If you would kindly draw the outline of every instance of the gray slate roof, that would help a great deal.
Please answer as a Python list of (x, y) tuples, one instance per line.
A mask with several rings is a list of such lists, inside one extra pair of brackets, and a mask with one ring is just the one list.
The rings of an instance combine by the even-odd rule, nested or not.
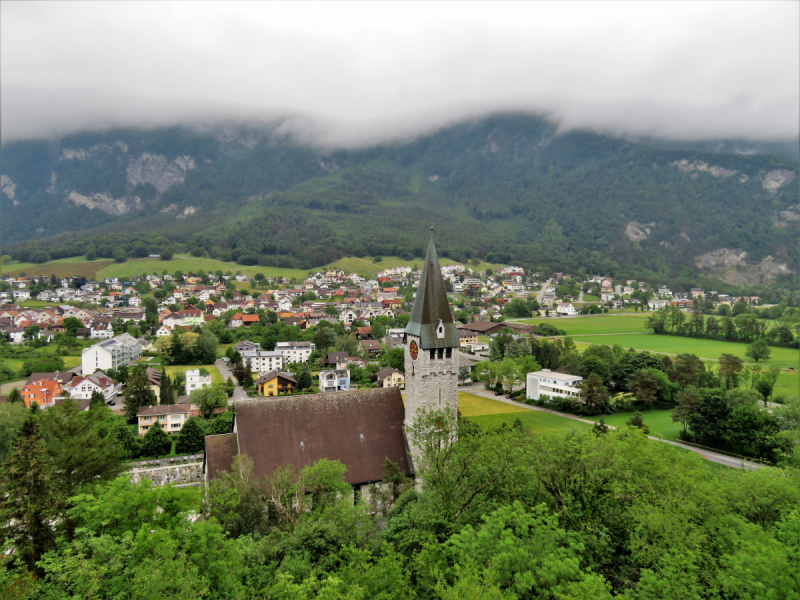
[[(410, 319), (404, 332), (421, 337), (421, 349), (449, 348), (460, 347), (460, 337), (458, 331), (454, 325), (433, 239), (431, 236), (420, 281)], [(444, 330), (442, 338), (437, 336), (437, 329), (441, 321)]]

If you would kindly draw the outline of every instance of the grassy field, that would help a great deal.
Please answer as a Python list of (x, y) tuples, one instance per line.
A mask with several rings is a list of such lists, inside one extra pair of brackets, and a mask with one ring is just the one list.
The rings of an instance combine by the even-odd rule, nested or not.
[(211, 376), (213, 384), (217, 384), (224, 383), (222, 376), (214, 365), (174, 365), (166, 366), (166, 372), (170, 377), (174, 377), (176, 373), (184, 373), (189, 370), (204, 368), (208, 371)]
[(583, 302), (600, 302), (601, 298), (598, 296), (590, 294), (584, 294), (583, 298)]
[(515, 419), (519, 418), (527, 432), (534, 436), (562, 433), (572, 429), (589, 429), (592, 425), (546, 412), (519, 409), (523, 412), (510, 412), (473, 416), (469, 418), (482, 426), (498, 426), (504, 423), (511, 426)]
[(800, 373), (796, 373), (782, 372), (779, 376), (773, 391), (773, 396), (780, 396), (786, 399), (793, 397), (800, 397)]
[[(0, 273), (11, 276), (24, 272), (28, 276), (54, 274), (59, 277), (78, 276), (94, 279), (109, 277), (126, 277), (156, 273), (160, 274), (165, 270), (170, 273), (180, 270), (185, 273), (201, 270), (214, 272), (218, 270), (236, 272), (251, 275), (260, 272), (267, 276), (303, 279), (308, 275), (308, 270), (258, 266), (244, 266), (229, 262), (224, 262), (209, 258), (199, 258), (188, 255), (175, 255), (172, 260), (166, 261), (148, 258), (130, 259), (123, 263), (118, 263), (105, 259), (86, 261), (84, 257), (75, 257), (51, 261), (41, 264), (10, 262), (0, 266)], [(365, 276), (374, 276), (379, 272), (391, 267), (420, 265), (422, 259), (408, 261), (394, 257), (385, 257), (377, 264), (370, 258), (345, 257), (329, 265), (344, 270), (348, 273), (355, 272)], [(475, 270), (498, 269), (505, 265), (481, 262), (480, 265), (466, 265)], [(439, 262), (443, 265), (456, 264), (451, 260), (442, 258)], [(312, 271), (321, 270), (326, 267), (316, 267)]]
[[(672, 422), (671, 415), (669, 410), (649, 410), (641, 413), (645, 423), (650, 429), (650, 435), (674, 441), (680, 441), (679, 434), (682, 429), (682, 424)], [(617, 427), (623, 427), (626, 423), (634, 414), (634, 411), (609, 415), (604, 415), (606, 425)], [(599, 421), (601, 416), (587, 417), (587, 419), (594, 421)]]
[(570, 335), (606, 334), (621, 333), (646, 333), (645, 324), (646, 315), (630, 314), (610, 314), (604, 315), (564, 318), (538, 318), (526, 319), (518, 321), (527, 324), (535, 324), (547, 323), (565, 331)]
[(468, 392), (459, 391), (458, 396), (459, 410), (463, 416), (468, 417), (505, 413), (524, 412), (530, 412), (528, 409), (485, 398)]
[[(645, 334), (623, 334), (614, 335), (583, 336), (575, 341), (584, 344), (594, 344), (611, 345), (618, 344), (626, 348), (632, 348), (666, 354), (675, 354), (690, 353), (702, 358), (715, 360), (725, 353), (734, 355), (746, 362), (752, 362), (745, 354), (748, 344), (742, 343), (690, 338), (665, 335)], [(771, 347), (771, 359), (758, 363), (765, 366), (796, 367), (800, 366), (800, 352), (792, 349)]]

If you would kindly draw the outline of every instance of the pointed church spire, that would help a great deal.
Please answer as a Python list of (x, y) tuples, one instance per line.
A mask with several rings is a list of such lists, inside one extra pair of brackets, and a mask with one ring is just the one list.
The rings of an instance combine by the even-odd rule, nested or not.
[(458, 332), (454, 325), (433, 239), (433, 226), (431, 226), (431, 236), (421, 277), (410, 319), (405, 331), (408, 334), (419, 336), (422, 349), (460, 347), (460, 340)]

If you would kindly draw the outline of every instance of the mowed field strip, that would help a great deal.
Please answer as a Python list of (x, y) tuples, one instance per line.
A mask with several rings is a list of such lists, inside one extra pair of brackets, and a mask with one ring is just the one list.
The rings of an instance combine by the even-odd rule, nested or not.
[[(631, 348), (665, 354), (675, 355), (680, 354), (693, 354), (701, 358), (716, 360), (723, 354), (731, 354), (750, 364), (753, 360), (746, 356), (747, 344), (743, 343), (664, 335), (646, 334), (635, 335), (629, 334), (616, 335), (583, 336), (575, 340), (579, 348), (591, 344), (597, 344), (611, 346), (618, 344), (627, 349)], [(800, 351), (794, 349), (775, 347), (770, 347), (771, 353), (771, 359), (759, 361), (759, 365), (770, 366), (778, 366), (784, 368), (793, 367), (797, 368), (800, 364)]]
[(625, 314), (613, 314), (611, 315), (603, 315), (563, 318), (536, 318), (517, 320), (512, 321), (535, 325), (542, 324), (549, 324), (559, 329), (566, 331), (568, 335), (612, 334), (625, 333), (645, 333), (649, 331), (644, 327), (647, 315)]

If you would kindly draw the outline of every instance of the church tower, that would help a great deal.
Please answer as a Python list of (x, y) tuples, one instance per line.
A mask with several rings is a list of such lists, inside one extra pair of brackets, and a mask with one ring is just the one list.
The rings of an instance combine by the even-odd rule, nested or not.
[(410, 426), (420, 408), (438, 409), (449, 407), (455, 411), (458, 407), (457, 384), (458, 378), (460, 337), (453, 321), (433, 239), (433, 228), (431, 228), (431, 236), (411, 316), (405, 332), (405, 425)]

